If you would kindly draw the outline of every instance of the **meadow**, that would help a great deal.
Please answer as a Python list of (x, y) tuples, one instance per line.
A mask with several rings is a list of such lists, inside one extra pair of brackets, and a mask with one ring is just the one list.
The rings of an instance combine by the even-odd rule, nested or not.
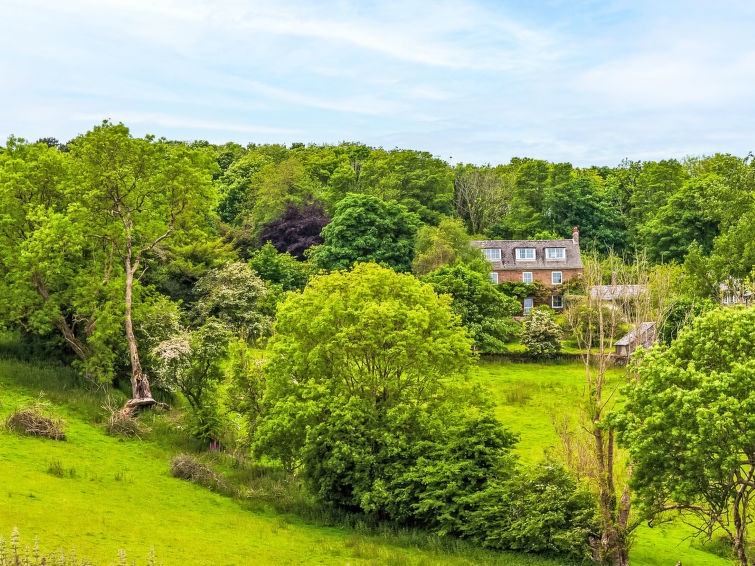
[[(104, 564), (115, 563), (118, 549), (124, 549), (129, 559), (142, 564), (153, 547), (159, 563), (195, 565), (214, 564), (384, 564), (407, 565), (453, 564), (554, 565), (567, 562), (523, 554), (488, 552), (469, 545), (409, 531), (381, 530), (357, 524), (350, 528), (328, 525), (326, 520), (305, 520), (295, 513), (282, 513), (269, 506), (226, 496), (172, 477), (167, 463), (174, 454), (205, 448), (181, 433), (168, 417), (152, 415), (142, 419), (156, 431), (140, 440), (109, 437), (104, 430), (106, 393), (75, 388), (72, 370), (57, 364), (0, 359), (0, 421), (21, 403), (33, 401), (42, 391), (56, 413), (68, 421), (68, 439), (64, 443), (0, 432), (0, 534), (8, 538), (14, 525), (20, 529), (23, 544), (32, 544), (36, 535), (45, 551), (75, 546), (77, 554)], [(585, 369), (576, 363), (522, 364), (482, 360), (472, 379), (490, 389), (497, 403), (497, 414), (508, 427), (522, 436), (516, 451), (522, 460), (534, 464), (560, 442), (551, 420), (554, 415), (573, 414), (579, 402)], [(654, 529), (640, 528), (631, 557), (634, 566), (657, 566), (681, 563), (705, 566), (722, 566), (730, 562), (686, 541), (689, 531), (677, 525)], [(622, 373), (617, 370), (610, 375), (617, 383)], [(123, 402), (118, 392), (112, 402)]]

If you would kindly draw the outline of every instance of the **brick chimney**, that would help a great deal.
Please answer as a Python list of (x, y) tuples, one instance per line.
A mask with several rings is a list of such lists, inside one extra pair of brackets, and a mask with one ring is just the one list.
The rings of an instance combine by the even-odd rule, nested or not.
[(573, 233), (572, 238), (574, 243), (579, 244), (579, 232), (578, 227), (574, 227), (573, 229)]

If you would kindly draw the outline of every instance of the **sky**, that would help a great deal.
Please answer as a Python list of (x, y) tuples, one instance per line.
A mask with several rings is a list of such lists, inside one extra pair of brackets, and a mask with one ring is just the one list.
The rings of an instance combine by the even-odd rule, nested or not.
[(106, 119), (126, 124), (134, 135), (152, 134), (172, 139), (248, 143), (336, 143), (355, 140), (375, 147), (422, 149), (452, 163), (506, 163), (514, 156), (573, 162), (576, 166), (617, 165), (622, 159), (649, 160), (724, 152), (742, 156), (755, 149), (755, 2), (645, 0), (589, 1), (351, 1), (151, 0), (0, 0), (0, 141), (11, 135), (32, 140), (49, 136), (66, 141)]

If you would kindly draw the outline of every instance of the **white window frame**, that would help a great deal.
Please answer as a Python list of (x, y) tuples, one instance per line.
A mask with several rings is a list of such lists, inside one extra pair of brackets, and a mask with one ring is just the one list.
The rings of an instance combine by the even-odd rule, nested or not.
[[(562, 309), (563, 307), (563, 296), (559, 295), (553, 295), (552, 298), (552, 303), (551, 305), (553, 309)], [(559, 299), (560, 304), (556, 305), (556, 299)]]
[[(524, 314), (529, 314), (529, 313), (534, 307), (534, 302), (532, 298), (525, 298), (523, 302), (523, 310)], [(529, 305), (528, 307), (528, 303), (529, 301)]]
[(490, 271), (490, 279), (491, 283), (496, 284), (498, 284), (499, 280), (499, 276), (498, 272), (496, 272), (492, 271), (491, 273)]
[[(536, 252), (535, 248), (516, 248), (516, 261), (536, 261)], [(529, 254), (524, 253), (532, 251), (531, 257), (527, 257)]]
[(483, 248), (483, 250), (485, 257), (488, 261), (501, 261), (501, 248)]
[[(546, 260), (564, 260), (566, 256), (566, 249), (561, 247), (557, 248), (546, 248), (545, 252), (546, 256)], [(559, 252), (557, 256), (555, 252)]]
[[(522, 272), (522, 282), (526, 284), (529, 284), (533, 282), (533, 273), (531, 272)], [(529, 281), (528, 281), (526, 276), (529, 276)]]
[[(552, 285), (559, 285), (563, 283), (563, 276), (562, 271), (552, 271), (551, 274), (551, 279)], [(558, 274), (559, 280), (557, 283), (554, 279), (556, 274)]]

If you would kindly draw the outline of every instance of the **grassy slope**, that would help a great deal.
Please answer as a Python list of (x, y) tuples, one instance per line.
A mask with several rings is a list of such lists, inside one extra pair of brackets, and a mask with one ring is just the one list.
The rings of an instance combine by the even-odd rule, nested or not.
[[(555, 566), (561, 562), (515, 554), (461, 553), (452, 556), (408, 545), (400, 546), (381, 538), (362, 535), (347, 530), (309, 525), (291, 517), (245, 509), (238, 502), (169, 476), (168, 458), (180, 448), (152, 441), (122, 440), (105, 436), (102, 427), (90, 425), (102, 400), (95, 395), (80, 399), (77, 392), (54, 389), (56, 373), (69, 373), (64, 368), (0, 360), (0, 420), (20, 402), (34, 399), (43, 388), (59, 413), (69, 422), (68, 442), (59, 442), (0, 433), (0, 534), (7, 538), (15, 525), (20, 529), (23, 544), (31, 544), (36, 534), (44, 551), (75, 545), (78, 553), (102, 563), (115, 561), (117, 549), (124, 548), (131, 559), (143, 560), (153, 545), (159, 561), (167, 565), (274, 564), (490, 564)], [(67, 472), (62, 478), (47, 472), (53, 462), (59, 462)]]
[[(536, 364), (523, 364), (488, 362), (482, 360), (473, 378), (486, 385), (492, 391), (497, 403), (497, 416), (512, 430), (519, 433), (521, 437), (517, 450), (523, 461), (534, 463), (543, 458), (548, 450), (558, 446), (559, 440), (552, 422), (552, 417), (573, 415), (582, 397), (585, 380), (584, 366), (578, 363)], [(638, 529), (636, 541), (630, 556), (632, 566), (663, 566), (675, 564), (679, 561), (697, 566), (726, 566), (732, 562), (691, 546), (688, 538), (690, 531), (682, 525), (675, 524), (653, 529), (643, 526)], [(612, 370), (609, 375), (612, 382), (617, 383), (623, 374), (621, 370)]]

